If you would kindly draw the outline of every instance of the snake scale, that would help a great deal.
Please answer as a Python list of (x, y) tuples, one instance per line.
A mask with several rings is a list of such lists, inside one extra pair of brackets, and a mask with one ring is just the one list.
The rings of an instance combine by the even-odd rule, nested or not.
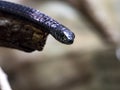
[[(3, 41), (4, 46), (8, 47), (10, 46), (12, 48), (17, 48), (21, 50), (23, 50), (29, 52), (33, 51), (37, 49), (38, 50), (42, 50), (42, 49), (44, 45), (48, 34), (51, 34), (54, 38), (62, 43), (67, 44), (72, 44), (74, 40), (75, 36), (73, 32), (69, 30), (69, 29), (52, 18), (45, 14), (41, 12), (40, 11), (27, 6), (22, 5), (10, 2), (1, 0), (0, 3), (0, 31), (1, 29), (4, 31), (0, 32), (0, 35), (4, 33), (5, 36), (0, 36), (0, 41), (3, 39), (1, 39), (2, 37), (7, 38), (11, 38), (12, 41), (9, 40)], [(5, 33), (8, 33), (8, 30), (10, 30), (12, 31), (8, 34), (10, 35), (5, 35)], [(3, 28), (2, 23), (6, 25), (5, 26), (4, 29)], [(7, 46), (6, 42), (10, 42), (10, 43), (8, 46)], [(17, 38), (12, 35), (18, 36), (18, 38)], [(20, 39), (22, 38), (26, 38), (24, 39)], [(24, 33), (25, 33), (27, 34), (24, 35)], [(0, 45), (3, 46), (1, 43)], [(26, 29), (27, 27), (27, 31)], [(22, 34), (20, 34), (21, 32)], [(21, 38), (19, 38), (20, 36)]]

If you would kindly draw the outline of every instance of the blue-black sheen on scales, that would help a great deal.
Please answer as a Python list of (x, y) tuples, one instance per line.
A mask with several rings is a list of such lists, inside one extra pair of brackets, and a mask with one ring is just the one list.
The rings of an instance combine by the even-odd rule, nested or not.
[(71, 32), (68, 28), (56, 21), (50, 17), (42, 13), (38, 10), (36, 10), (32, 8), (18, 4), (12, 3), (13, 2), (4, 1), (0, 1), (0, 11), (3, 11), (11, 14), (17, 16), (22, 17), (37, 25), (44, 27), (46, 32), (47, 32), (52, 35), (55, 39), (65, 44), (72, 44), (74, 40), (75, 36), (73, 32)]

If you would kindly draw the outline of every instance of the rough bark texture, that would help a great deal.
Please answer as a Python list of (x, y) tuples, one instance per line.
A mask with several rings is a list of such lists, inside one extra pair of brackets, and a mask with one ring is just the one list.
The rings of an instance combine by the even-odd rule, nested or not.
[(18, 49), (23, 51), (30, 52), (36, 50), (37, 50), (41, 51), (43, 48), (45, 44), (45, 43), (48, 33), (43, 30), (45, 28), (41, 27), (40, 27), (30, 22), (23, 18), (15, 16), (13, 18), (13, 16), (9, 14), (4, 12), (0, 12), (0, 46), (2, 46), (12, 48)]

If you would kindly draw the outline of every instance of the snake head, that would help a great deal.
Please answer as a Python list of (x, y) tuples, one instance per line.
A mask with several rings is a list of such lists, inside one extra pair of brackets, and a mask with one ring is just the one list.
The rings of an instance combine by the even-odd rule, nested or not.
[(69, 30), (69, 29), (62, 25), (59, 25), (56, 29), (52, 30), (50, 30), (50, 34), (57, 40), (62, 43), (67, 44), (72, 44), (74, 41), (75, 36), (74, 33)]

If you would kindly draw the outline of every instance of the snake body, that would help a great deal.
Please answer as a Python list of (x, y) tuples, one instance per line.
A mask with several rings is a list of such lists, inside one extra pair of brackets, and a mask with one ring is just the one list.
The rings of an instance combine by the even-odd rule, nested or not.
[(32, 22), (33, 23), (34, 23), (45, 28), (46, 30), (46, 32), (48, 32), (57, 40), (65, 44), (72, 44), (74, 40), (75, 36), (73, 32), (72, 32), (66, 27), (55, 20), (48, 16), (43, 13), (42, 13), (38, 10), (22, 5), (6, 1), (0, 1), (0, 11), (3, 11), (11, 14), (17, 16), (22, 17)]

